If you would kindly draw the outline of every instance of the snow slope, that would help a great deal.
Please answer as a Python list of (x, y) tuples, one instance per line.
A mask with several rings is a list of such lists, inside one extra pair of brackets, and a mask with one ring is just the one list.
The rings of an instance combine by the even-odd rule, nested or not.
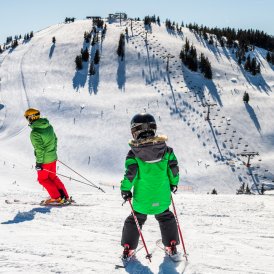
[(137, 253), (139, 262), (131, 265), (127, 270), (114, 268), (116, 264), (121, 264), (119, 257), (122, 249), (119, 245), (123, 221), (129, 213), (129, 205), (121, 206), (121, 199), (118, 190), (106, 187), (107, 194), (98, 194), (78, 191), (75, 198), (86, 206), (59, 208), (48, 208), (31, 205), (5, 205), (3, 199), (9, 197), (13, 197), (35, 202), (41, 195), (27, 191), (22, 193), (6, 193), (1, 195), (0, 240), (0, 273), (118, 273), (204, 273), (212, 274), (219, 273), (252, 273), (261, 274), (272, 273), (274, 265), (273, 254), (273, 220), (273, 198), (269, 196), (259, 196), (213, 195), (189, 195), (179, 194), (174, 198), (179, 212), (187, 252), (189, 253), (189, 262), (176, 265), (163, 255), (163, 251), (156, 247), (155, 243), (160, 237), (159, 227), (154, 217), (150, 216), (143, 228), (143, 232), (149, 251), (153, 252), (152, 263), (146, 261), (144, 248)]
[[(121, 251), (119, 244), (123, 221), (129, 212), (128, 206), (121, 207), (121, 200), (118, 186), (124, 171), (124, 162), (128, 149), (127, 143), (130, 136), (129, 125), (131, 117), (136, 113), (146, 111), (152, 113), (157, 121), (159, 133), (169, 135), (168, 144), (173, 147), (179, 161), (181, 178), (181, 191), (176, 198), (190, 259), (184, 273), (271, 273), (273, 266), (273, 201), (271, 197), (254, 196), (246, 197), (234, 196), (236, 189), (244, 182), (252, 186), (255, 194), (262, 183), (273, 185), (273, 172), (272, 168), (274, 139), (273, 104), (274, 72), (264, 58), (265, 52), (257, 47), (254, 52), (261, 62), (262, 74), (254, 77), (241, 70), (230, 51), (225, 48), (214, 48), (184, 27), (182, 35), (168, 32), (164, 26), (152, 25), (152, 32), (147, 34), (148, 41), (144, 41), (145, 31), (142, 22), (135, 22), (132, 34), (129, 22), (108, 24), (106, 38), (97, 46), (101, 51), (101, 60), (95, 76), (89, 77), (87, 63), (82, 71), (75, 71), (74, 59), (85, 45), (83, 37), (84, 31), (91, 31), (92, 23), (88, 19), (69, 24), (58, 24), (35, 33), (34, 38), (11, 52), (4, 52), (0, 57), (0, 148), (1, 152), (0, 171), (0, 201), (1, 205), (0, 226), (0, 272), (7, 273), (47, 273), (51, 272), (62, 273), (112, 273)], [(33, 167), (35, 160), (29, 138), (29, 130), (22, 114), (29, 107), (39, 108), (43, 116), (48, 117), (58, 136), (58, 150), (59, 158), (95, 183), (106, 189), (107, 194), (102, 194), (97, 190), (73, 181), (63, 180), (72, 196), (85, 206), (62, 208), (42, 208), (32, 203), (26, 204), (6, 205), (5, 200), (19, 199), (24, 202), (40, 201), (46, 195), (36, 181), (36, 173)], [(181, 273), (186, 265), (180, 264), (176, 270), (155, 247), (155, 241), (160, 237), (158, 227), (153, 218), (149, 218), (144, 228), (144, 233), (150, 248), (155, 250), (155, 259), (148, 266), (140, 250), (140, 266), (128, 273)], [(213, 81), (205, 80), (199, 73), (192, 73), (182, 66), (178, 57), (183, 41), (186, 37), (196, 46), (198, 53), (203, 52), (211, 60), (213, 71)], [(127, 40), (125, 62), (117, 60), (116, 50), (120, 34), (129, 26), (129, 36)], [(252, 165), (248, 170), (242, 162), (247, 160), (236, 155), (244, 150), (260, 152), (260, 156), (251, 160)], [(206, 109), (201, 105), (207, 102), (217, 104), (211, 111), (211, 122), (205, 121)], [(247, 90), (251, 98), (249, 106), (243, 105), (242, 96)], [(60, 164), (58, 172), (77, 178), (74, 174)], [(214, 188), (225, 195), (215, 196), (203, 195)], [(169, 64), (170, 74), (166, 70), (166, 54), (174, 55)], [(51, 42), (54, 35), (57, 41), (54, 47)], [(187, 191), (196, 194), (188, 196)], [(121, 273), (125, 270), (114, 270)]]
[[(91, 29), (91, 22), (87, 20), (68, 24), (59, 24), (38, 32), (30, 42), (19, 46), (14, 52), (1, 54), (1, 135), (1, 145), (13, 147), (13, 151), (4, 151), (3, 160), (15, 163), (14, 151), (19, 151), (26, 166), (31, 166), (34, 160), (30, 157), (32, 150), (27, 136), (29, 132), (22, 115), (28, 106), (39, 108), (44, 116), (48, 117), (54, 125), (59, 138), (59, 157), (86, 172), (99, 175), (104, 180), (114, 179), (113, 183), (118, 184), (123, 170), (123, 162), (128, 149), (125, 145), (130, 137), (129, 121), (136, 112), (147, 111), (155, 115), (160, 133), (167, 134), (181, 164), (181, 182), (188, 185), (196, 192), (206, 192), (215, 187), (225, 193), (234, 193), (236, 188), (243, 182), (260, 184), (263, 177), (270, 183), (273, 178), (273, 174), (265, 174), (265, 170), (271, 170), (274, 122), (268, 118), (273, 115), (273, 70), (263, 58), (261, 49), (254, 50), (262, 64), (262, 75), (254, 77), (239, 68), (232, 55), (226, 48), (214, 48), (185, 28), (181, 36), (170, 33), (162, 26), (153, 25), (152, 33), (148, 33), (148, 43), (144, 42), (145, 30), (141, 22), (134, 22), (133, 35), (129, 34), (126, 45), (126, 55), (125, 62), (119, 62), (115, 53), (120, 33), (126, 28), (117, 24), (109, 24), (106, 37), (98, 46), (102, 51), (101, 61), (95, 76), (89, 77), (87, 63), (82, 71), (76, 73), (74, 61), (81, 48), (86, 46), (82, 34)], [(187, 38), (194, 43), (199, 53), (204, 52), (213, 65), (214, 81), (205, 80), (200, 74), (190, 72), (180, 64), (178, 57), (182, 44), (182, 39)], [(247, 160), (236, 155), (244, 150), (260, 152), (260, 156), (253, 159), (253, 175), (248, 177), (246, 168), (241, 162)], [(219, 105), (211, 109), (211, 123), (204, 120), (207, 109), (202, 104), (213, 102)], [(163, 57), (170, 53), (176, 57), (170, 60), (170, 73), (166, 73), (166, 62)], [(244, 106), (242, 99), (243, 91), (248, 91), (251, 98), (249, 106)], [(55, 48), (51, 43), (52, 36), (56, 36), (57, 42)], [(105, 138), (111, 134), (112, 138)], [(95, 50), (90, 49), (93, 55)]]

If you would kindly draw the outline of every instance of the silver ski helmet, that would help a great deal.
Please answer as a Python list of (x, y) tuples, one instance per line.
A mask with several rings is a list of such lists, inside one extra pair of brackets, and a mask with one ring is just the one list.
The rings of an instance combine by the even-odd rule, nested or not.
[(143, 139), (155, 136), (156, 131), (157, 127), (155, 119), (151, 114), (145, 113), (139, 113), (134, 116), (131, 121), (131, 132), (134, 139), (134, 140)]

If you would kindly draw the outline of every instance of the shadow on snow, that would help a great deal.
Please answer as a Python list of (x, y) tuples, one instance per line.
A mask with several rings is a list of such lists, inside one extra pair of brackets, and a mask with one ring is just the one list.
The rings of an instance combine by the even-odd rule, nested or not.
[(261, 127), (255, 112), (253, 108), (249, 104), (245, 103), (245, 106), (248, 113), (250, 117), (253, 121), (255, 126), (259, 133), (261, 132)]
[(118, 88), (123, 91), (125, 91), (126, 75), (126, 71), (125, 56), (123, 62), (119, 57), (118, 60), (119, 63), (118, 66), (116, 80), (117, 80)]
[(217, 89), (216, 86), (212, 80), (206, 79), (200, 73), (196, 72), (192, 72), (187, 68), (183, 64), (182, 66), (182, 72), (184, 79), (184, 81), (188, 89), (196, 95), (203, 104), (205, 103), (205, 92), (207, 89), (210, 96), (211, 94), (212, 99), (221, 107), (223, 106), (222, 101), (219, 94)]
[(99, 63), (98, 65), (94, 65), (95, 69), (95, 75), (89, 75), (89, 79), (88, 88), (90, 94), (94, 93), (96, 95), (98, 91), (99, 81), (100, 77), (99, 70)]
[(50, 47), (49, 58), (51, 59), (55, 49), (55, 44), (52, 44), (51, 49)]
[[(73, 83), (73, 87), (77, 92), (82, 86), (82, 88), (84, 87), (87, 80), (88, 71), (89, 63), (90, 62), (83, 62), (83, 68), (81, 70), (77, 70), (76, 68), (76, 71), (72, 81)], [(82, 49), (85, 50), (85, 48), (90, 46), (90, 44), (84, 41)]]
[(51, 208), (43, 208), (37, 207), (39, 208), (33, 208), (32, 210), (25, 212), (18, 212), (15, 217), (11, 220), (4, 222), (0, 223), (3, 224), (15, 224), (24, 222), (28, 221), (32, 221), (35, 217), (36, 213), (40, 213), (45, 214), (50, 213)]

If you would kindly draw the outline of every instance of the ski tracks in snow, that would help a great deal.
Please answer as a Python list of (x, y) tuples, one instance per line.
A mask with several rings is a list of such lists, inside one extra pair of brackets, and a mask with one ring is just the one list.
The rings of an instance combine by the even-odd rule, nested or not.
[[(0, 82), (0, 94), (1, 102), (3, 102), (3, 107), (5, 112), (2, 116), (0, 127), (0, 139), (9, 139), (19, 134), (27, 127), (24, 122), (23, 118), (23, 114), (26, 109), (31, 107), (31, 101), (27, 91), (26, 80), (24, 70), (24, 64), (26, 61), (28, 55), (32, 53), (32, 49), (36, 42), (40, 40), (64, 26), (62, 25), (57, 25), (37, 33), (32, 40), (21, 44), (15, 49), (6, 53), (2, 59), (0, 59), (0, 71), (2, 70)], [(8, 66), (5, 68), (5, 59), (8, 59)], [(10, 84), (5, 85), (6, 82)]]
[[(2, 251), (2, 262), (0, 258), (1, 269), (6, 273), (15, 273), (19, 268), (22, 273), (93, 273), (161, 273), (178, 274), (176, 267), (182, 268), (165, 259), (164, 253), (156, 246), (155, 241), (159, 235), (154, 233), (158, 228), (153, 217), (147, 222), (145, 232), (149, 248), (153, 254), (152, 263), (145, 259), (145, 253), (143, 248), (138, 254), (138, 262), (125, 269), (115, 269), (115, 264), (120, 263), (120, 255), (122, 251), (120, 244), (120, 238), (124, 220), (130, 212), (128, 205), (121, 207), (121, 195), (110, 188), (107, 194), (83, 195), (75, 200), (90, 206), (76, 207), (44, 207), (28, 204), (6, 204), (5, 200), (19, 199), (11, 194), (0, 197), (0, 203), (4, 213), (0, 218), (0, 228), (1, 232), (0, 247)], [(25, 192), (20, 194), (22, 201), (33, 201), (42, 197), (37, 198), (38, 194)]]
[[(121, 199), (119, 191), (107, 188), (107, 194), (95, 193), (77, 193), (76, 201), (90, 206), (77, 207), (69, 206), (61, 208), (55, 207), (40, 207), (36, 205), (24, 204), (15, 204), (9, 205), (5, 203), (6, 199), (20, 199), (24, 201), (38, 201), (43, 198), (39, 194), (25, 191), (16, 194), (12, 193), (1, 194), (0, 203), (2, 209), (0, 219), (1, 236), (0, 241), (1, 257), (0, 262), (2, 271), (6, 273), (15, 273), (19, 268), (22, 273), (103, 273), (149, 273), (174, 274), (183, 273), (187, 274), (200, 273), (221, 274), (248, 273), (271, 273), (273, 266), (273, 202), (271, 198), (259, 196), (254, 201), (254, 196), (217, 195), (190, 195), (176, 194), (175, 201), (187, 252), (189, 256), (189, 262), (175, 263), (165, 256), (164, 252), (156, 246), (156, 240), (160, 238), (160, 232), (157, 222), (153, 216), (149, 216), (143, 228), (143, 234), (149, 251), (153, 254), (151, 263), (145, 258), (146, 254), (144, 248), (137, 253), (137, 260), (124, 269), (115, 269), (115, 264), (121, 264), (120, 257), (122, 250), (120, 241), (124, 219), (131, 213), (128, 205), (121, 206)], [(182, 247), (178, 245), (178, 250), (182, 252)]]

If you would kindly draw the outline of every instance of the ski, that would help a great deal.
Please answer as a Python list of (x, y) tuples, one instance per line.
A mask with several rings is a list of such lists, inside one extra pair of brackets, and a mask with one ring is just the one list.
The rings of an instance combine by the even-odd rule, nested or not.
[(160, 239), (159, 238), (156, 242), (156, 246), (165, 252), (165, 255), (169, 258), (175, 263), (179, 263), (179, 262), (183, 261), (183, 257), (181, 252), (176, 253), (178, 254), (172, 255), (168, 254), (165, 249), (162, 245), (162, 240)]
[(136, 260), (136, 255), (140, 250), (144, 248), (143, 244), (142, 246), (135, 250), (133, 254), (129, 257), (127, 259), (123, 259), (121, 255), (120, 259), (122, 260), (123, 265), (116, 264), (115, 267), (115, 269), (124, 268), (126, 268), (128, 265), (132, 260)]
[(15, 204), (20, 205), (26, 205), (43, 206), (51, 206), (55, 207), (73, 206), (94, 206), (94, 204), (80, 204), (75, 202), (63, 204), (42, 204), (38, 202), (27, 201), (23, 201), (15, 199), (13, 200), (5, 200), (5, 203), (10, 205)]
[[(123, 265), (116, 264), (115, 267), (115, 269), (123, 268), (127, 268), (127, 265), (128, 267), (130, 263), (138, 263), (139, 261), (136, 256), (136, 255), (140, 250), (144, 248), (143, 244), (142, 246), (135, 251), (133, 255), (134, 256), (131, 256), (130, 260), (126, 261), (128, 260), (123, 260), (121, 256), (120, 258), (122, 261)], [(151, 259), (152, 257), (152, 256), (157, 249), (157, 247), (154, 247), (151, 251), (149, 255), (150, 257)], [(145, 258), (148, 259), (146, 254)], [(139, 243), (142, 244), (142, 242)]]
[(135, 252), (134, 254), (126, 259), (121, 258), (122, 262), (123, 265), (116, 264), (115, 267), (115, 269), (124, 268), (126, 268), (130, 262), (133, 262), (131, 261), (136, 260)]
[(42, 200), (40, 203), (41, 206), (55, 206), (59, 207), (72, 205), (73, 203), (69, 201), (65, 201), (61, 203), (57, 202), (48, 203), (47, 205), (46, 200)]

